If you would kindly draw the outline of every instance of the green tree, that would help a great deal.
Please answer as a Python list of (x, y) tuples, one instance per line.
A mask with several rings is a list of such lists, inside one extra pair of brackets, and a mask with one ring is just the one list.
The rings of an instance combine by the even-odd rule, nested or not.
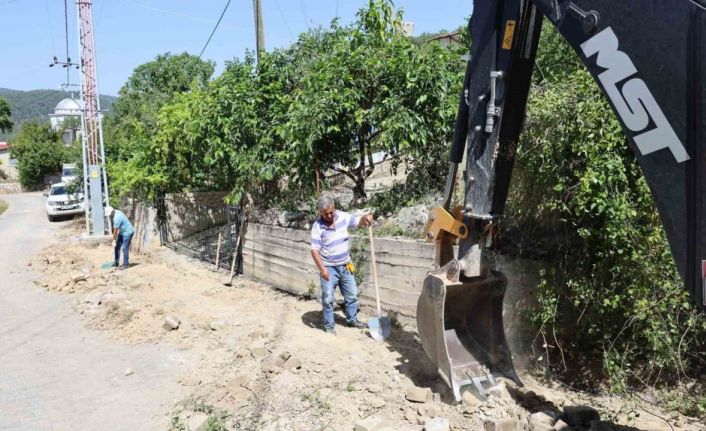
[(58, 173), (67, 156), (67, 151), (61, 140), (60, 134), (52, 130), (49, 125), (35, 122), (27, 122), (22, 124), (20, 131), (10, 143), (12, 156), (18, 160), (19, 179), (23, 188), (31, 190), (42, 188), (44, 176)]
[(119, 99), (115, 102), (113, 115), (106, 118), (104, 122), (106, 153), (110, 178), (110, 186), (114, 188), (113, 194), (128, 193), (131, 189), (135, 192), (153, 196), (156, 185), (166, 181), (159, 174), (159, 167), (152, 165), (155, 161), (152, 146), (161, 108), (173, 102), (178, 94), (205, 87), (213, 73), (214, 65), (195, 56), (185, 53), (174, 55), (168, 53), (158, 56), (153, 60), (137, 67), (119, 92)]
[(253, 57), (249, 54), (244, 61), (234, 61), (227, 64), (226, 70), (205, 89), (182, 94), (162, 109), (158, 117), (158, 131), (151, 145), (154, 159), (154, 165), (160, 167), (160, 175), (152, 178), (162, 182), (163, 190), (231, 190), (231, 199), (237, 199), (243, 192), (269, 186), (272, 192), (278, 192), (272, 184), (289, 171), (283, 167), (289, 162), (283, 149), (283, 139), (278, 130), (286, 120), (288, 94), (292, 91), (287, 87), (291, 59), (288, 52), (278, 50), (263, 55), (256, 71)]
[(156, 121), (156, 116), (160, 108), (172, 100), (175, 95), (191, 90), (194, 86), (203, 87), (207, 84), (214, 71), (214, 66), (212, 62), (202, 60), (196, 56), (185, 53), (175, 55), (167, 53), (158, 56), (153, 60), (137, 67), (120, 90), (118, 99), (113, 106), (116, 118), (132, 117), (140, 120), (143, 124), (154, 125)]
[(462, 63), (456, 54), (436, 46), (422, 50), (400, 32), (402, 13), (394, 10), (391, 1), (370, 0), (367, 7), (359, 11), (356, 23), (343, 28), (335, 20), (328, 30), (311, 32), (302, 36), (298, 42), (299, 48), (307, 54), (302, 66), (300, 85), (294, 89), (287, 134), (298, 157), (298, 177), (313, 183), (314, 166), (319, 165), (339, 171), (355, 182), (354, 193), (357, 198), (365, 198), (365, 181), (374, 171), (373, 152), (384, 151), (397, 163), (430, 157), (443, 161), (440, 152), (429, 150), (444, 147), (451, 135), (457, 93), (460, 89)]
[(6, 133), (12, 131), (13, 125), (14, 125), (12, 119), (10, 107), (8, 103), (4, 98), (0, 97), (0, 132)]
[(208, 83), (206, 69), (200, 81), (183, 82), (180, 86), (166, 86), (165, 97), (147, 97), (143, 88), (164, 88), (162, 75), (173, 73), (173, 63), (163, 58), (138, 67), (115, 104), (116, 115), (109, 124), (111, 186), (119, 193), (134, 192), (153, 198), (158, 191), (229, 189), (234, 200), (247, 191), (275, 202), (308, 191), (314, 187), (317, 170), (334, 169), (354, 180), (356, 197), (365, 198), (365, 181), (373, 171), (372, 153), (376, 151), (387, 151), (396, 165), (414, 166), (423, 178), (443, 176), (446, 145), (451, 135), (463, 65), (457, 54), (435, 46), (420, 48), (399, 32), (401, 17), (389, 1), (374, 0), (359, 12), (356, 23), (343, 27), (335, 20), (329, 28), (314, 30), (304, 34), (289, 48), (264, 54), (256, 66), (252, 56), (229, 63), (221, 76)]

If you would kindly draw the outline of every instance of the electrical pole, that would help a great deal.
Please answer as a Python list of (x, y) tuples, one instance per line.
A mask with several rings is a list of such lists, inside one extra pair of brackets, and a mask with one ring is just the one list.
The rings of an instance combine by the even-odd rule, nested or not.
[(79, 24), (79, 43), (81, 82), (81, 98), (83, 102), (82, 119), (82, 144), (84, 187), (86, 199), (86, 216), (87, 232), (89, 236), (103, 236), (107, 234), (110, 228), (106, 221), (104, 207), (109, 201), (106, 172), (104, 166), (104, 154), (102, 124), (97, 79), (94, 36), (92, 17), (92, 0), (77, 0), (77, 12)]
[(255, 25), (256, 33), (256, 51), (258, 63), (260, 60), (261, 53), (265, 51), (264, 28), (263, 24), (262, 13), (261, 0), (253, 0), (254, 14)]

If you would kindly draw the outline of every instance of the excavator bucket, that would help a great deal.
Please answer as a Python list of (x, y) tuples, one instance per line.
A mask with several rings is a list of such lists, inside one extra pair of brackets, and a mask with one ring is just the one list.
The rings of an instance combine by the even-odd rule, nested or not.
[(435, 363), (441, 376), (451, 388), (457, 402), (461, 400), (461, 387), (472, 384), (480, 395), (484, 396), (486, 387), (496, 385), (495, 377), (500, 376), (508, 378), (521, 385), (513, 365), (511, 355), (504, 332), (502, 312), (504, 295), (507, 282), (505, 277), (500, 273), (494, 273), (489, 277), (479, 277), (465, 281), (455, 281), (449, 278), (445, 270), (438, 270), (430, 273), (425, 279), (417, 307), (417, 321), (420, 340), (427, 355)]

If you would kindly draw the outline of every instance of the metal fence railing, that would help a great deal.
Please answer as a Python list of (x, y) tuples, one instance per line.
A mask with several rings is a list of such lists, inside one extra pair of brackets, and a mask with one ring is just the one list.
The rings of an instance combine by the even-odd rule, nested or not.
[(215, 264), (219, 256), (219, 267), (229, 270), (235, 258), (235, 270), (238, 275), (242, 272), (242, 250), (240, 238), (242, 218), (241, 207), (228, 205), (221, 203), (207, 203), (199, 202), (179, 196), (170, 196), (158, 198), (158, 217), (161, 240), (162, 244), (180, 253), (185, 254), (203, 261)]

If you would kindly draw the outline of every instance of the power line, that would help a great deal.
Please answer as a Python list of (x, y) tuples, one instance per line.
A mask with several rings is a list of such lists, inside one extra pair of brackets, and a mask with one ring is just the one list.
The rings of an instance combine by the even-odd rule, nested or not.
[(278, 0), (274, 0), (279, 13), (284, 23), (286, 29), (291, 39), (294, 39), (293, 34), (285, 16), (281, 8)]
[(222, 19), (229, 6), (232, 0), (228, 0), (220, 16), (209, 37), (199, 55), (200, 59), (209, 44)]
[(50, 14), (49, 9), (49, 5), (48, 0), (45, 0), (45, 8), (47, 16), (47, 21), (49, 29), (51, 39), (52, 47), (52, 54), (56, 54), (56, 47), (55, 40), (53, 32), (53, 28)]
[(43, 95), (31, 102), (23, 105), (25, 107), (31, 106), (43, 101), (57, 94), (57, 93), (64, 92), (63, 90), (54, 90), (50, 93), (48, 93)]
[(300, 0), (300, 8), (304, 17), (306, 26), (309, 27), (310, 24), (308, 15), (306, 11), (306, 7), (305, 2), (304, 0)]
[(104, 8), (105, 8), (106, 3), (108, 3), (108, 0), (104, 0), (101, 4), (101, 6), (95, 23), (96, 27), (98, 26), (101, 20)]
[(41, 65), (36, 65), (30, 68), (28, 68), (22, 71), (12, 75), (5, 77), (4, 79), (8, 80), (12, 80), (21, 76), (36, 76), (34, 75), (29, 75), (27, 74), (33, 73), (33, 74), (37, 72), (38, 70), (47, 68), (45, 64)]
[[(168, 10), (154, 7), (147, 5), (131, 0), (121, 0), (124, 2), (144, 9), (165, 14), (177, 16), (190, 19), (196, 21), (209, 24), (214, 24), (214, 21), (176, 11)], [(235, 27), (230, 25), (225, 25), (229, 27)]]

